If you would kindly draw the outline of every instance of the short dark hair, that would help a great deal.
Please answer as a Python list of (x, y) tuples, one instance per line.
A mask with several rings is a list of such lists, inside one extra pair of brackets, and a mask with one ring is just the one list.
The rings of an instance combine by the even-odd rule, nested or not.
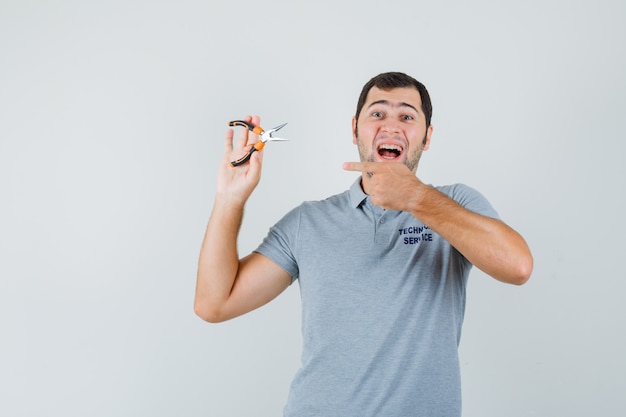
[(396, 88), (409, 87), (413, 87), (419, 92), (422, 103), (422, 110), (425, 114), (426, 126), (430, 126), (432, 115), (432, 103), (428, 92), (425, 86), (420, 82), (408, 75), (400, 72), (386, 72), (378, 75), (369, 80), (364, 86), (359, 97), (355, 116), (357, 120), (359, 116), (368, 94), (372, 87), (376, 87), (383, 90), (388, 90)]

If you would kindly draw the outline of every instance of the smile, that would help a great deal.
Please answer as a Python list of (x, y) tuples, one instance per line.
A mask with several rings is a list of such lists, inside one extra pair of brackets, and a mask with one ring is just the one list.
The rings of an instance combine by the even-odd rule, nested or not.
[(403, 148), (396, 144), (390, 144), (384, 143), (379, 145), (377, 149), (378, 155), (387, 160), (392, 160), (398, 158), (403, 152)]

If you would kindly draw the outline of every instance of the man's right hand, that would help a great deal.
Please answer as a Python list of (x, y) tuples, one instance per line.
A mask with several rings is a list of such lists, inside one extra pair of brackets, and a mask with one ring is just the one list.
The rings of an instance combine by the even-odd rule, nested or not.
[[(234, 130), (229, 128), (226, 134), (224, 154), (219, 168), (217, 190), (217, 198), (225, 202), (243, 206), (253, 191), (260, 181), (262, 164), (263, 151), (254, 152), (251, 156), (249, 163), (234, 167), (229, 163), (240, 158), (249, 150), (251, 146), (259, 140), (259, 136), (247, 129), (240, 128), (235, 141), (234, 136)], [(244, 120), (256, 126), (260, 126), (260, 118), (257, 116), (246, 116)]]

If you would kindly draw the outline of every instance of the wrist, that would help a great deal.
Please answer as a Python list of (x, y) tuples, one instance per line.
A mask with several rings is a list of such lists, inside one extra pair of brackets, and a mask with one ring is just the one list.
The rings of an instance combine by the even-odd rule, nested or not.
[(235, 210), (242, 210), (244, 209), (247, 198), (241, 197), (236, 196), (231, 193), (225, 192), (217, 192), (215, 196), (214, 202), (214, 206), (216, 209)]
[(433, 201), (432, 193), (437, 191), (436, 190), (418, 180), (417, 186), (413, 187), (409, 196), (407, 200), (409, 205), (409, 211), (416, 217), (422, 217), (426, 213), (433, 210), (432, 209), (429, 202)]

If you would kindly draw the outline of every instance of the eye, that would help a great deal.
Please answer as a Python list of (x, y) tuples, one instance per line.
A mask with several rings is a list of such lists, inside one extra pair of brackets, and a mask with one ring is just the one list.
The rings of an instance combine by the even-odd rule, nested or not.
[(375, 111), (371, 113), (371, 116), (375, 118), (381, 118), (383, 117), (383, 113), (379, 111)]
[(415, 120), (415, 119), (416, 118), (411, 115), (403, 115), (402, 118), (402, 120), (406, 121), (410, 121)]

